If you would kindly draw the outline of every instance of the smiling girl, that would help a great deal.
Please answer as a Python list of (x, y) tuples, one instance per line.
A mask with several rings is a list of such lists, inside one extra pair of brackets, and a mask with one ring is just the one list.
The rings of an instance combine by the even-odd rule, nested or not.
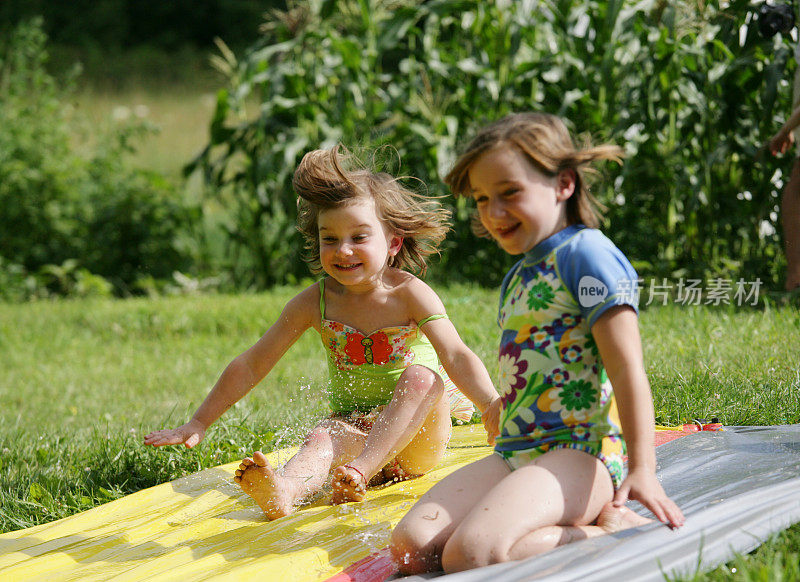
[[(635, 289), (637, 275), (624, 255), (596, 228), (599, 221), (584, 176), (590, 162), (605, 159), (619, 160), (622, 152), (616, 145), (576, 148), (564, 122), (550, 114), (513, 114), (480, 130), (445, 179), (455, 194), (473, 197), (478, 211), (477, 233), (490, 236), (509, 254), (523, 256), (505, 277), (501, 287), (498, 321), (501, 331), (498, 386), (500, 393), (500, 432), (492, 455), (457, 470), (430, 489), (399, 523), (392, 536), (392, 552), (404, 574), (443, 569), (448, 573), (537, 554), (570, 542), (650, 522), (624, 507), (627, 498), (638, 500), (660, 520), (676, 528), (684, 523), (681, 511), (664, 492), (655, 475), (654, 418), (649, 384), (645, 374), (638, 325)], [(628, 474), (623, 463), (627, 444)]]
[(190, 421), (176, 429), (155, 431), (145, 437), (145, 444), (156, 446), (182, 444), (190, 448), (199, 443), (210, 425), (265, 377), (290, 346), (310, 327), (319, 333), (328, 357), (330, 416), (319, 423), (306, 438), (297, 454), (280, 469), (274, 469), (260, 451), (242, 461), (233, 478), (258, 504), (270, 520), (290, 514), (296, 506), (319, 491), (331, 475), (334, 503), (362, 500), (368, 484), (411, 478), (431, 470), (442, 458), (451, 432), (451, 418), (470, 419), (473, 409), (459, 389), (480, 409), (490, 440), (497, 434), (497, 396), (484, 365), (460, 338), (436, 292), (406, 269), (426, 270), (426, 257), (435, 252), (448, 229), (448, 212), (432, 200), (414, 194), (388, 174), (361, 169), (353, 155), (339, 146), (329, 150), (316, 150), (305, 155), (293, 177), (299, 208), (298, 227), (305, 239), (311, 269), (326, 276), (291, 299), (278, 318), (256, 344), (232, 361)]

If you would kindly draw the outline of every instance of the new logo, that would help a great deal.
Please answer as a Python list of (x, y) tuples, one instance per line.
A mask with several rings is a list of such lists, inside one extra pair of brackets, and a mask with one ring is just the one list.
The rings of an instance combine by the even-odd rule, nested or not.
[(592, 307), (601, 303), (608, 296), (608, 287), (601, 281), (589, 275), (585, 275), (580, 279), (578, 287), (578, 299), (580, 304), (584, 307)]

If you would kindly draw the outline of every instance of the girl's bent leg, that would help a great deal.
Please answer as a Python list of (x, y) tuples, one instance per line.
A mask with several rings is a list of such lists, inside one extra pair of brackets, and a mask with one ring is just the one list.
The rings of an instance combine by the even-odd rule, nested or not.
[(366, 440), (366, 434), (352, 426), (336, 420), (325, 420), (316, 426), (307, 436), (299, 451), (278, 471), (270, 466), (265, 456), (260, 452), (254, 453), (253, 457), (244, 459), (235, 474), (234, 481), (238, 483), (246, 493), (252, 497), (270, 520), (290, 514), (298, 503), (319, 491), (325, 483), (332, 467), (350, 460), (360, 453)]
[(579, 533), (574, 530), (553, 532), (552, 526), (587, 526), (595, 522), (604, 506), (612, 500), (614, 491), (610, 476), (602, 462), (587, 453), (571, 449), (558, 449), (546, 453), (508, 475), (475, 505), (449, 538), (442, 552), (442, 564), (444, 571), (450, 573), (529, 556), (565, 542), (573, 535)]
[(652, 520), (639, 515), (626, 507), (615, 507), (611, 501), (602, 508), (595, 525), (569, 526), (553, 526), (540, 528), (523, 537), (514, 544), (509, 552), (509, 560), (519, 560), (548, 551), (572, 542), (599, 536), (651, 523)]
[(449, 399), (443, 394), (430, 410), (422, 425), (410, 441), (394, 458), (401, 468), (409, 475), (420, 475), (429, 471), (438, 465), (444, 455), (452, 430)]
[(413, 365), (405, 370), (399, 380), (392, 399), (377, 417), (360, 454), (347, 465), (336, 468), (333, 475), (334, 502), (360, 501), (363, 497), (366, 484), (388, 462), (402, 452), (404, 456), (400, 461), (402, 468), (410, 473), (424, 472), (436, 465), (443, 455), (449, 435), (451, 423), (443, 383), (439, 375), (426, 367)]
[(440, 569), (442, 551), (449, 537), (464, 518), (492, 488), (510, 473), (508, 466), (498, 455), (493, 454), (459, 469), (443, 479), (426, 493), (420, 499), (401, 520), (392, 533), (390, 550), (402, 574), (417, 574)]

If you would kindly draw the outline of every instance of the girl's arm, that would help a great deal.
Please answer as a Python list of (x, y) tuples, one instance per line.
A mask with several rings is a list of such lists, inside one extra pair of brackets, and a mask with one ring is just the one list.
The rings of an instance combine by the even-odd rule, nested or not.
[[(499, 433), (500, 398), (494, 387), (487, 370), (480, 358), (464, 343), (450, 319), (442, 318), (425, 323), (422, 330), (431, 342), (447, 374), (455, 384), (475, 405), (482, 414), (482, 419), (491, 444)], [(413, 303), (412, 314), (417, 321), (434, 314), (446, 314), (445, 308), (437, 294), (420, 280), (422, 287), (416, 289), (416, 299)]]
[(628, 474), (615, 495), (614, 505), (622, 507), (629, 498), (639, 501), (661, 521), (675, 528), (684, 524), (684, 517), (680, 509), (665, 493), (656, 476), (655, 437), (655, 425), (651, 392), (645, 372), (636, 312), (629, 306), (616, 306), (604, 312), (591, 329), (604, 365), (614, 390), (624, 436), (628, 450)]
[(278, 319), (260, 339), (250, 348), (235, 358), (225, 369), (208, 395), (189, 421), (180, 427), (155, 431), (145, 436), (144, 444), (158, 446), (182, 444), (190, 448), (201, 442), (209, 426), (234, 404), (242, 398), (265, 377), (288, 349), (312, 324), (312, 317), (318, 310), (319, 294), (315, 285), (303, 291), (287, 303)]
[(423, 330), (432, 343), (447, 374), (455, 384), (475, 405), (481, 413), (483, 423), (487, 431), (489, 443), (493, 444), (495, 438), (499, 433), (500, 398), (482, 361), (462, 341), (455, 327), (449, 319), (436, 319), (425, 324)]
[(768, 145), (770, 152), (774, 155), (785, 153), (794, 141), (793, 130), (800, 125), (800, 107), (796, 107), (789, 118), (775, 135), (770, 140)]

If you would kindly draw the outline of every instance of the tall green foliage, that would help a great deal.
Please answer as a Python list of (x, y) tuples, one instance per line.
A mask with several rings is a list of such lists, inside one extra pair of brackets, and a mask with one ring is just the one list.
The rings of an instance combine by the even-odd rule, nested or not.
[(98, 275), (110, 281), (118, 295), (130, 293), (141, 277), (165, 278), (186, 265), (187, 255), (180, 247), (179, 233), (187, 227), (187, 213), (177, 201), (174, 188), (158, 175), (126, 166), (125, 157), (142, 126), (120, 126), (107, 133), (98, 132), (93, 135), (94, 144), (80, 149), (75, 143), (84, 133), (68, 98), (69, 88), (46, 72), (46, 39), (39, 20), (21, 24), (0, 43), (0, 223), (0, 264), (4, 270), (0, 280), (0, 298), (15, 299), (51, 294), (108, 292), (109, 287)]
[[(210, 195), (229, 209), (228, 239), (239, 259), (232, 267), (243, 281), (262, 286), (293, 279), (306, 272), (296, 261), (299, 243), (292, 231), (295, 198), (289, 181), (302, 153), (340, 141), (368, 147), (388, 143), (398, 151), (403, 173), (423, 179), (432, 194), (445, 194), (440, 178), (452, 163), (457, 147), (485, 122), (512, 111), (537, 109), (565, 116), (576, 133), (624, 145), (629, 156), (623, 167), (606, 167), (595, 192), (608, 207), (606, 230), (646, 275), (739, 276), (776, 283), (781, 266), (775, 209), (784, 166), (759, 155), (759, 148), (788, 112), (789, 97), (784, 80), (789, 50), (780, 40), (759, 39), (748, 2), (549, 0), (432, 0), (426, 1), (320, 0), (291, 3), (288, 11), (275, 14), (262, 41), (237, 61), (229, 54), (224, 62), (231, 86), (220, 93), (210, 143), (195, 165), (205, 170)], [(469, 210), (465, 202), (450, 201), (457, 219), (437, 274), (495, 284), (510, 260), (490, 243), (477, 240), (468, 232)], [(259, 106), (256, 115), (246, 113), (248, 103)]]

